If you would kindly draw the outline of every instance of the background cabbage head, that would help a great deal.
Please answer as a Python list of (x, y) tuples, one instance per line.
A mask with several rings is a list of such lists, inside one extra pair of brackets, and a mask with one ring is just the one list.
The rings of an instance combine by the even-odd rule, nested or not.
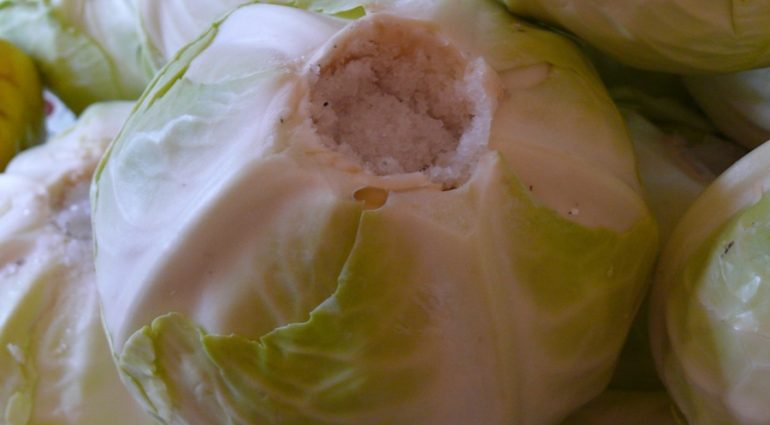
[(3, 295), (0, 299), (0, 423), (11, 425), (43, 424), (70, 425), (114, 424), (137, 425), (153, 423), (151, 417), (141, 410), (122, 385), (103, 329), (94, 273), (90, 219), (89, 190), (92, 173), (105, 149), (122, 124), (132, 106), (129, 102), (93, 105), (85, 111), (76, 125), (61, 135), (17, 155), (0, 178), (0, 291)]
[(156, 67), (151, 63), (142, 39), (143, 38), (133, 0), (0, 0), (0, 37), (12, 41), (34, 60), (46, 85), (75, 113), (80, 113), (91, 103), (108, 100), (132, 100), (138, 98), (154, 74)]
[(740, 160), (717, 179), (696, 201), (678, 224), (661, 258), (654, 288), (651, 327), (653, 350), (661, 377), (670, 393), (689, 422), (701, 424), (763, 424), (770, 421), (768, 377), (770, 372), (767, 353), (770, 348), (767, 338), (770, 315), (767, 299), (770, 295), (764, 282), (768, 279), (767, 255), (768, 227), (768, 164), (770, 160), (770, 145), (764, 144)]
[(560, 26), (629, 65), (641, 68), (682, 74), (728, 72), (738, 71), (770, 65), (770, 3), (764, 0), (724, 1), (694, 0), (502, 0), (512, 12)]

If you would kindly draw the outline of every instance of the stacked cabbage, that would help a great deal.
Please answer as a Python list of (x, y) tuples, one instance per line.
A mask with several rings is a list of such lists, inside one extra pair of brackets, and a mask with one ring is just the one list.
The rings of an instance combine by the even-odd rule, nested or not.
[[(76, 128), (17, 158), (0, 180), (5, 203), (1, 221), (0, 306), (0, 406), (3, 423), (326, 424), (404, 423), (433, 424), (770, 423), (764, 298), (766, 250), (765, 200), (767, 147), (762, 146), (717, 177), (745, 152), (726, 137), (753, 148), (768, 138), (764, 83), (770, 64), (770, 4), (765, 1), (561, 0), (311, 0), (270, 4), (228, 0), (0, 0), (0, 38), (11, 39), (35, 60), (44, 82), (81, 116)], [(139, 99), (133, 110), (126, 104), (87, 106), (104, 99)], [(39, 102), (18, 122), (34, 124)], [(644, 301), (652, 282), (651, 306)]]
[(766, 343), (768, 319), (765, 311), (766, 261), (765, 198), (768, 163), (766, 140), (770, 137), (767, 98), (770, 3), (763, 1), (719, 2), (686, 1), (597, 1), (503, 0), (511, 10), (568, 30), (624, 63), (643, 68), (687, 74), (683, 80), (697, 103), (724, 134), (747, 147), (756, 149), (726, 172), (701, 195), (681, 220), (675, 220), (676, 228), (661, 258), (655, 284), (651, 310), (653, 350), (660, 376), (687, 421), (693, 424), (770, 424), (770, 394), (766, 385), (769, 350)]

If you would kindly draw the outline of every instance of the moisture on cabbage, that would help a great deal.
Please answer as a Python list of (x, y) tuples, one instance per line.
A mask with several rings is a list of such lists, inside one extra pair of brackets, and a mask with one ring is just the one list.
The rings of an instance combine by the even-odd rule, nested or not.
[(121, 373), (134, 396), (163, 424), (296, 423), (555, 424), (604, 389), (642, 294), (657, 247), (657, 229), (641, 193), (633, 153), (623, 120), (581, 52), (565, 38), (518, 21), (496, 3), (475, 0), (377, 3), (311, 3), (302, 8), (260, 4), (241, 6), (181, 50), (152, 82), (111, 147), (96, 175), (92, 193), (97, 278), (105, 324)]

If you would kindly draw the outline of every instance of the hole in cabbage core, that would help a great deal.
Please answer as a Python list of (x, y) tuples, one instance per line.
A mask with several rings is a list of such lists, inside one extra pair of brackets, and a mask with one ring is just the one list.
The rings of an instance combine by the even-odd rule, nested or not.
[(364, 209), (377, 209), (384, 205), (388, 198), (388, 193), (386, 189), (368, 186), (359, 189), (354, 192), (353, 199), (364, 202)]
[(481, 73), (475, 71), (473, 63), (465, 59), (456, 48), (443, 40), (421, 23), (386, 16), (364, 19), (351, 26), (345, 35), (335, 40), (333, 47), (319, 65), (317, 76), (310, 93), (312, 119), (317, 131), (325, 145), (358, 161), (371, 173), (381, 175), (421, 172), (446, 188), (456, 187), (466, 179), (470, 168), (478, 155), (478, 149), (461, 148), (464, 137), (477, 118), (479, 106), (472, 100), (478, 86), (473, 80), (479, 80)]

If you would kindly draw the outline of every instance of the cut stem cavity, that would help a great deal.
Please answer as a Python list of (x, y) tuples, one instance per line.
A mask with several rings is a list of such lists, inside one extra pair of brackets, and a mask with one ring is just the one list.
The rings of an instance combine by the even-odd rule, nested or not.
[(486, 145), (494, 99), (488, 92), (491, 72), (481, 59), (468, 58), (445, 38), (439, 35), (427, 24), (386, 15), (372, 15), (355, 23), (333, 40), (323, 58), (317, 62), (310, 94), (312, 120), (323, 144), (358, 161), (369, 172), (380, 176), (418, 172), (423, 173), (446, 189), (457, 187), (467, 179), (481, 151)]

